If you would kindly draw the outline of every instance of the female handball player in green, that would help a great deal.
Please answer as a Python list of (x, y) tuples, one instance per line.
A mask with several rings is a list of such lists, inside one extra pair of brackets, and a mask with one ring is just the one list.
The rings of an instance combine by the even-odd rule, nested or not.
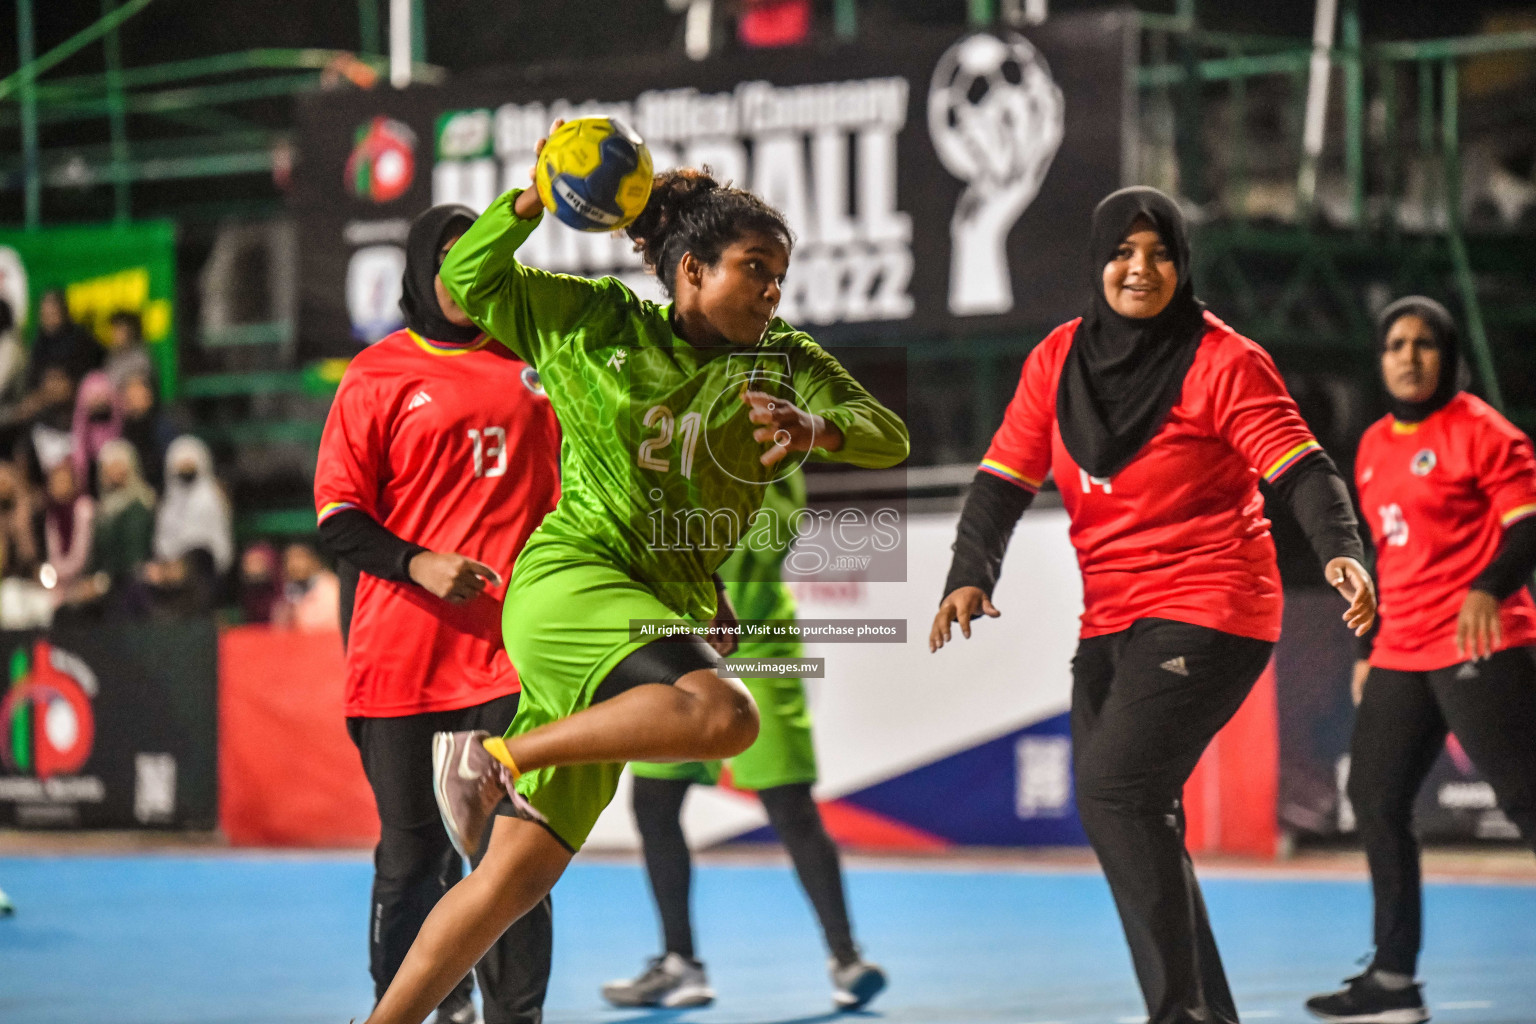
[[(757, 741), (729, 762), (733, 787), (756, 793), (779, 840), (789, 854), (798, 879), (815, 912), (829, 951), (834, 1007), (856, 1011), (870, 1002), (887, 984), (883, 968), (864, 959), (853, 937), (837, 846), (827, 832), (811, 791), (818, 774), (807, 696), (800, 677), (742, 677), (758, 708), (760, 726)], [(685, 798), (692, 784), (715, 785), (720, 781), (723, 762), (632, 762), (632, 808), (651, 888), (662, 925), (663, 951), (636, 977), (603, 984), (602, 996), (614, 1006), (675, 1008), (706, 1005), (714, 1000), (703, 962), (696, 958), (690, 908), (691, 857), (680, 820)], [(746, 621), (795, 620), (796, 601), (781, 576), (807, 502), (804, 474), (797, 472), (768, 487), (759, 521), (720, 569), (734, 610)], [(804, 651), (799, 638), (744, 639), (737, 654), (741, 659), (803, 659)]]
[(898, 464), (908, 453), (907, 429), (810, 338), (775, 317), (793, 240), (783, 216), (749, 192), (721, 185), (703, 171), (680, 170), (658, 175), (646, 210), (627, 230), (674, 302), (664, 306), (641, 300), (616, 279), (589, 280), (528, 269), (514, 257), (543, 212), (534, 191), (511, 191), (495, 201), (455, 245), (439, 271), (439, 287), (482, 328), (536, 368), (562, 427), (562, 498), (518, 557), (503, 610), (507, 650), (523, 681), (522, 705), (506, 738), (442, 734), (434, 755), (438, 800), (455, 843), (476, 850), (494, 807), (494, 823), (483, 860), (434, 909), (368, 1024), (419, 1024), (503, 931), (549, 892), (613, 795), (623, 764), (631, 760), (708, 760), (740, 754), (758, 735), (757, 710), (741, 682), (719, 677), (715, 652), (695, 634), (660, 642), (655, 637), (733, 620), (713, 573), (750, 526), (768, 485), (812, 457), (878, 469)]

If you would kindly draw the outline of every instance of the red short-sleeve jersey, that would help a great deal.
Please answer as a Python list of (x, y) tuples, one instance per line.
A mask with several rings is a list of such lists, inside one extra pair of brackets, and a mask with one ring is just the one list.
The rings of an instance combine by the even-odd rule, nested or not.
[[(1401, 671), (1430, 671), (1463, 661), (1454, 644), (1460, 607), (1477, 575), (1491, 562), (1507, 525), (1536, 513), (1536, 461), (1530, 439), (1479, 398), (1463, 392), (1418, 424), (1401, 423), (1390, 415), (1374, 423), (1362, 436), (1356, 460), (1356, 482), (1361, 504), (1375, 543), (1381, 624), (1370, 656), (1372, 665)], [(1524, 586), (1501, 604), (1502, 647), (1536, 644), (1536, 605)]]
[(500, 620), (505, 583), (518, 552), (559, 498), (559, 429), (535, 371), (488, 337), (464, 346), (445, 345), (402, 329), (360, 353), (349, 366), (332, 405), (322, 437), (315, 481), (315, 498), (320, 521), (346, 508), (362, 510), (401, 538), (432, 550), (462, 554), (495, 568), (504, 582), (464, 605), (453, 606), (413, 584), (360, 576), (350, 633), (345, 711), (348, 716), (389, 717), (467, 707), (519, 690), (518, 678), (503, 649)]
[(1108, 480), (1091, 477), (1075, 464), (1062, 442), (1055, 409), (1060, 373), (1080, 320), (1057, 327), (1027, 358), (1017, 390), (980, 468), (1026, 489), (1037, 490), (1048, 473), (1053, 475), (1071, 520), (1070, 534), (1084, 579), (1083, 638), (1117, 632), (1146, 617), (1165, 618), (1268, 641), (1278, 640), (1283, 602), (1275, 552), (1258, 485), (1261, 478), (1274, 482), (1319, 445), (1302, 419), (1267, 352), (1207, 312), (1205, 332), (1176, 403), (1166, 421), (1129, 464)]

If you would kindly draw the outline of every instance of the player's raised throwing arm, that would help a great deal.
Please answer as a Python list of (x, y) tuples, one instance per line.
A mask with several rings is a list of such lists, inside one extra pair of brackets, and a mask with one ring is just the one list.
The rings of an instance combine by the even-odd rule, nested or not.
[(592, 280), (542, 271), (525, 265), (516, 258), (516, 252), (542, 220), (541, 212), (526, 220), (517, 199), (525, 193), (520, 189), (504, 193), (485, 210), (447, 255), (437, 275), (448, 297), (480, 327), (493, 337), (500, 339), (528, 362), (537, 366), (544, 351), (567, 340), (576, 326), (611, 291), (624, 289), (615, 279)]

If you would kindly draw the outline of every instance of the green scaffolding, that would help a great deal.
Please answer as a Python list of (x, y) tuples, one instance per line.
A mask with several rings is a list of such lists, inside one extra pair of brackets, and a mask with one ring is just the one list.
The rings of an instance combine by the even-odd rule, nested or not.
[[(1519, 355), (1511, 341), (1536, 330), (1536, 307), (1526, 295), (1536, 238), (1470, 236), (1461, 219), (1462, 61), (1483, 54), (1536, 51), (1536, 31), (1414, 42), (1366, 42), (1361, 38), (1358, 0), (1343, 0), (1332, 63), (1339, 71), (1343, 116), (1330, 130), (1332, 148), (1341, 153), (1348, 198), (1347, 223), (1325, 225), (1314, 210), (1298, 209), (1289, 225), (1251, 220), (1246, 199), (1252, 176), (1250, 141), (1242, 131), (1224, 138), (1225, 194), (1237, 200), (1196, 226), (1197, 282), (1245, 332), (1273, 348), (1327, 349), (1340, 365), (1363, 369), (1369, 362), (1372, 307), (1367, 286), (1454, 296), (1461, 306), (1479, 379), (1494, 405), (1506, 404), (1496, 364)], [(34, 52), (33, 0), (16, 0), (18, 70), (0, 80), (0, 128), (21, 130), (21, 154), (0, 159), (0, 187), (23, 191), (26, 226), (41, 225), (45, 190), (93, 183), (111, 186), (117, 222), (133, 218), (135, 183), (270, 172), (283, 151), (284, 132), (242, 118), (239, 104), (318, 89), (324, 75), (351, 61), (385, 76), (380, 0), (358, 0), (358, 50), (252, 49), (143, 66), (125, 66), (118, 30), (155, 0), (102, 0), (100, 18), (42, 55)], [(1200, 27), (1193, 0), (1177, 0), (1174, 15), (1139, 14), (1127, 72), (1132, 107), (1166, 110), (1180, 193), (1194, 204), (1211, 209), (1210, 154), (1202, 149), (1200, 125), (1214, 98), (1227, 102), (1238, 125), (1261, 84), (1279, 79), (1302, 98), (1313, 53), (1310, 40), (1213, 32)], [(906, 346), (912, 365), (944, 370), (956, 387), (973, 386), (973, 442), (991, 432), (1008, 397), (1005, 382), (1028, 350), (1053, 324), (996, 339), (916, 339)], [(1409, 232), (1381, 212), (1405, 201), (1405, 171), (1411, 159), (1435, 167), (1434, 187), (1419, 198), (1444, 212), (1437, 229)], [(304, 391), (303, 375), (264, 373), (187, 380), (187, 396), (266, 394), (274, 387)], [(39, 124), (106, 120), (106, 142), (57, 152), (38, 149)], [(106, 71), (60, 78), (49, 73), (83, 47), (102, 45)], [(244, 327), (239, 338), (203, 339), (205, 344), (247, 345), (292, 339), (291, 323)], [(185, 130), (174, 138), (134, 139), (128, 134), (129, 115), (149, 115)], [(438, 82), (444, 72), (423, 62), (424, 0), (414, 0), (415, 79)], [(833, 30), (840, 42), (858, 38), (857, 0), (833, 0)], [(967, 22), (977, 30), (999, 25), (997, 0), (967, 0)], [(1367, 123), (1373, 101), (1382, 111), (1384, 145), (1372, 145)], [(1516, 408), (1510, 414), (1529, 429), (1536, 409)], [(1297, 172), (1304, 161), (1299, 130), (1293, 144)], [(1154, 176), (1131, 165), (1127, 181)], [(283, 434), (309, 439), (312, 427)]]

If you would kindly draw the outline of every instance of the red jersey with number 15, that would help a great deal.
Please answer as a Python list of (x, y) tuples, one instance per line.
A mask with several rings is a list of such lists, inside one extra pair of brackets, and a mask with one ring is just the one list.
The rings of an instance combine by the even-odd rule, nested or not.
[(316, 472), (315, 497), (320, 521), (345, 509), (360, 509), (403, 539), (434, 551), (461, 554), (492, 567), (504, 580), (463, 605), (453, 606), (416, 585), (360, 575), (350, 633), (345, 711), (347, 716), (392, 717), (473, 706), (520, 689), (517, 676), (502, 646), (501, 605), (513, 563), (528, 537), (559, 499), (559, 432), (556, 420), (534, 370), (486, 336), (465, 345), (443, 344), (402, 329), (355, 356), (340, 385), (324, 429)]
[(1279, 638), (1283, 602), (1275, 551), (1258, 486), (1261, 477), (1273, 483), (1320, 446), (1306, 426), (1267, 352), (1206, 312), (1206, 329), (1177, 401), (1160, 429), (1122, 470), (1109, 479), (1091, 477), (1075, 464), (1062, 442), (1056, 414), (1057, 382), (1080, 320), (1057, 327), (1026, 359), (1019, 386), (980, 468), (1028, 490), (1037, 490), (1049, 472), (1053, 475), (1071, 519), (1070, 535), (1083, 574), (1085, 607), (1080, 635), (1085, 638), (1122, 631), (1141, 618), (1164, 618), (1272, 642)]
[[(1461, 605), (1473, 582), (1494, 557), (1506, 526), (1536, 513), (1536, 460), (1530, 440), (1483, 400), (1464, 392), (1419, 423), (1402, 423), (1389, 415), (1370, 426), (1361, 438), (1356, 460), (1356, 488), (1375, 543), (1381, 624), (1370, 657), (1371, 665), (1399, 671), (1431, 671), (1465, 661), (1454, 644)], [(1536, 644), (1536, 604), (1523, 586), (1501, 604), (1502, 648)]]

